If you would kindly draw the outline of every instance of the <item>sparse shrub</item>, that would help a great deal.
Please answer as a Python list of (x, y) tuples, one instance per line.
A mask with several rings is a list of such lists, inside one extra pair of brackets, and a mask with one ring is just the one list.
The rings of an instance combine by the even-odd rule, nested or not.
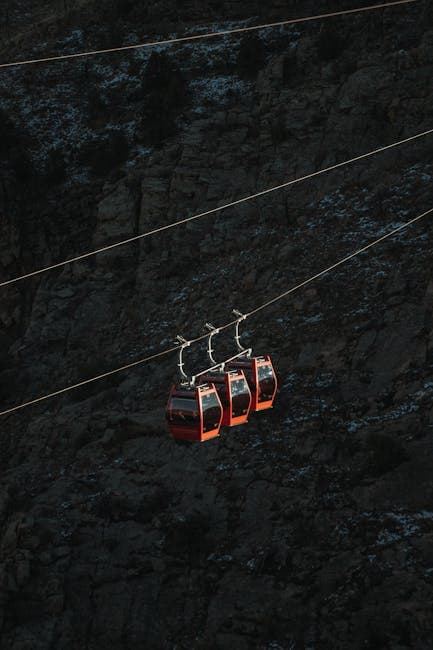
[(115, 5), (117, 16), (122, 18), (128, 16), (132, 10), (136, 8), (137, 4), (136, 0), (116, 0)]
[(5, 408), (14, 404), (17, 400), (17, 396), (19, 396), (22, 389), (23, 384), (25, 384), (27, 377), (21, 374), (18, 378), (16, 373), (12, 370), (16, 365), (16, 361), (7, 355), (1, 362), (1, 366), (5, 368), (2, 372), (0, 367), (0, 405)]
[(12, 147), (17, 146), (20, 144), (19, 134), (9, 117), (4, 111), (0, 111), (0, 158), (8, 158)]
[(6, 504), (6, 510), (4, 513), (4, 519), (12, 515), (17, 512), (28, 512), (33, 504), (33, 499), (25, 490), (22, 484), (21, 484), (13, 479), (12, 480), (7, 489), (8, 497)]
[(383, 126), (390, 123), (389, 113), (388, 108), (380, 103), (376, 102), (372, 105), (370, 111), (371, 120), (377, 123), (381, 126)]
[(286, 125), (285, 116), (280, 114), (271, 124), (271, 133), (274, 144), (278, 144), (286, 140), (288, 136), (288, 131)]
[(135, 513), (134, 520), (140, 523), (146, 523), (152, 520), (155, 515), (160, 514), (169, 506), (172, 496), (170, 492), (165, 487), (156, 487), (153, 491), (145, 495), (139, 505)]
[(62, 183), (66, 178), (66, 164), (65, 159), (61, 151), (57, 149), (49, 149), (44, 171), (44, 181), (50, 185), (54, 185)]
[(317, 46), (319, 59), (325, 62), (330, 62), (340, 57), (345, 47), (345, 41), (337, 31), (328, 28), (322, 30), (319, 35)]
[(94, 128), (98, 128), (100, 125), (105, 123), (109, 118), (109, 108), (99, 92), (94, 92), (93, 84), (89, 83), (86, 97), (87, 109), (87, 115), (89, 120), (89, 124)]
[(144, 139), (149, 144), (156, 145), (176, 133), (176, 120), (186, 102), (187, 96), (187, 84), (181, 71), (173, 65), (167, 55), (154, 52), (150, 58), (144, 74), (142, 87), (145, 106), (142, 124)]
[(384, 617), (376, 618), (368, 622), (364, 633), (365, 635), (364, 646), (366, 650), (375, 650), (389, 648), (391, 640), (387, 629), (389, 624), (387, 620)]
[(394, 260), (401, 260), (402, 255), (405, 251), (405, 247), (403, 242), (396, 239), (397, 240), (391, 241), (387, 247), (387, 251), (388, 257)]
[(283, 548), (279, 548), (278, 543), (269, 548), (264, 552), (258, 573), (271, 575), (280, 580), (286, 580), (293, 565), (292, 561), (292, 557), (285, 553)]
[(265, 63), (266, 58), (264, 46), (262, 40), (255, 34), (250, 34), (242, 38), (237, 61), (237, 70), (240, 77), (246, 79), (252, 79), (256, 78), (258, 73)]
[(73, 440), (68, 443), (69, 447), (76, 453), (81, 449), (85, 447), (92, 442), (92, 435), (90, 430), (84, 427), (73, 439)]
[(27, 183), (35, 176), (34, 172), (34, 168), (32, 162), (24, 149), (15, 149), (11, 155), (10, 160), (10, 167), (16, 179), (20, 183)]
[(17, 181), (22, 182), (27, 182), (31, 175), (32, 167), (26, 150), (27, 148), (22, 135), (20, 131), (4, 111), (0, 111), (0, 163), (3, 161), (14, 175)]
[(80, 163), (89, 166), (97, 176), (102, 176), (106, 175), (116, 167), (122, 164), (127, 160), (130, 149), (128, 141), (125, 135), (119, 131), (115, 131), (111, 135), (109, 139), (98, 142), (93, 141), (85, 144), (80, 150), (78, 157)]
[(0, 404), (5, 408), (9, 405), (9, 401), (13, 400), (13, 390), (11, 390), (9, 380), (8, 373), (2, 373), (0, 376)]
[(304, 547), (308, 546), (309, 542), (314, 539), (315, 531), (314, 521), (304, 515), (305, 516), (300, 515), (294, 522), (292, 534), (293, 545), (298, 545)]
[(248, 136), (247, 134), (248, 139), (256, 140), (260, 137), (261, 129), (260, 120), (257, 119), (253, 119), (248, 128)]
[(179, 554), (188, 554), (191, 556), (197, 556), (200, 552), (206, 553), (208, 549), (208, 545), (207, 534), (210, 528), (209, 518), (204, 513), (196, 512), (181, 518), (177, 519), (171, 521), (166, 532), (166, 545), (168, 553)]
[(370, 433), (366, 440), (366, 444), (369, 451), (369, 466), (370, 472), (374, 475), (379, 476), (387, 472), (392, 470), (408, 459), (407, 451), (399, 440), (389, 435), (377, 433)]
[(290, 53), (284, 57), (283, 64), (283, 79), (284, 85), (288, 83), (294, 75), (296, 71), (296, 56)]
[(225, 8), (225, 4), (224, 0), (211, 0), (210, 5), (213, 11), (218, 12), (223, 12)]
[(113, 498), (113, 494), (107, 490), (97, 495), (98, 496), (90, 503), (90, 512), (96, 516), (110, 521), (114, 518), (115, 508), (115, 501)]

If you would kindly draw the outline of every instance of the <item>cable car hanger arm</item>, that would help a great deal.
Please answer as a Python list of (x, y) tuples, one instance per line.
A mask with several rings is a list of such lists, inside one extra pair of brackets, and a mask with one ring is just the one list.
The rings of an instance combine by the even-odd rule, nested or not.
[(229, 358), (224, 360), (224, 361), (204, 370), (199, 373), (191, 377), (194, 386), (197, 379), (203, 375), (213, 371), (219, 370), (224, 371), (225, 366), (232, 361), (244, 356), (247, 352), (251, 356), (252, 350), (251, 348), (240, 352), (233, 356)]
[(180, 344), (179, 351), (179, 355), (178, 366), (180, 374), (182, 379), (189, 381), (189, 376), (185, 373), (184, 369), (183, 352), (185, 348), (190, 347), (191, 341), (186, 340), (183, 336), (177, 335), (175, 340)]
[(240, 341), (240, 336), (239, 329), (240, 323), (246, 320), (247, 316), (238, 310), (233, 308), (232, 313), (239, 318), (235, 322), (235, 340), (237, 348), (240, 352), (243, 352), (250, 359), (252, 352), (252, 348), (246, 349), (244, 348)]
[(212, 340), (214, 336), (220, 332), (220, 328), (217, 328), (210, 323), (209, 322), (205, 324), (205, 329), (206, 329), (210, 332), (208, 338), (208, 346), (207, 351), (208, 357), (213, 364), (217, 364), (213, 356), (214, 350), (212, 347)]
[[(178, 366), (180, 373), (182, 383), (186, 383), (190, 386), (195, 386), (198, 378), (209, 372), (216, 371), (224, 371), (225, 366), (230, 362), (241, 357), (246, 356), (251, 357), (252, 349), (246, 349), (242, 348), (238, 353), (220, 362), (216, 362), (213, 356), (212, 342), (212, 338), (221, 331), (222, 328), (216, 328), (210, 323), (206, 323), (205, 327), (210, 333), (194, 340), (190, 341), (179, 335), (176, 336), (176, 340), (180, 344), (178, 352), (179, 356)], [(186, 347), (190, 347), (192, 343), (196, 343), (204, 338), (208, 338), (207, 354), (213, 365), (190, 377), (185, 373), (184, 369), (183, 352)], [(241, 320), (247, 317), (242, 316)], [(226, 325), (223, 329), (227, 328), (227, 325)]]

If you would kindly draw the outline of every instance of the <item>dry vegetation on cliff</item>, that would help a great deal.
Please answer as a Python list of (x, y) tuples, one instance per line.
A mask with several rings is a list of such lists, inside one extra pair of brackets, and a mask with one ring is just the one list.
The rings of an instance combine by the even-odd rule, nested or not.
[[(281, 381), (276, 409), (204, 446), (179, 448), (167, 437), (162, 410), (174, 370), (174, 358), (85, 388), (0, 421), (0, 647), (9, 650), (103, 650), (219, 648), (282, 650), (428, 649), (433, 644), (433, 480), (433, 329), (432, 225), (427, 220), (249, 322), (246, 335), (258, 352), (272, 352)], [(265, 188), (433, 126), (433, 16), (431, 2), (421, 0), (413, 6), (320, 24), (262, 32), (257, 39), (225, 39), (207, 44), (5, 71), (0, 76), (0, 280)], [(327, 266), (378, 235), (433, 206), (432, 137), (405, 147), (142, 242), (3, 290), (0, 302), (0, 409), (169, 346), (175, 333), (198, 335), (205, 321), (226, 322), (233, 307), (246, 310)], [(9, 2), (2, 24), (2, 60), (138, 41), (208, 24), (215, 28), (318, 11), (318, 2), (173, 1), (148, 2), (40, 2)], [(323, 1), (323, 12), (336, 5)]]

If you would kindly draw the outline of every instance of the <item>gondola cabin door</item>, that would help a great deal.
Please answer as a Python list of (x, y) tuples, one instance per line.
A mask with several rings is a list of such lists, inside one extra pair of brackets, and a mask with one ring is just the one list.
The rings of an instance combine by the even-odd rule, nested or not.
[(166, 409), (166, 417), (171, 434), (175, 439), (202, 442), (218, 436), (222, 422), (223, 412), (222, 405), (215, 387), (211, 383), (198, 386), (180, 386), (172, 388), (170, 394)]
[(242, 358), (227, 363), (227, 367), (231, 369), (243, 369), (252, 394), (252, 402), (251, 411), (258, 411), (268, 409), (272, 407), (275, 397), (277, 389), (277, 379), (276, 374), (269, 356), (262, 357)]
[(247, 422), (252, 402), (252, 395), (247, 381), (242, 369), (234, 369), (229, 371), (206, 374), (202, 377), (202, 381), (212, 383), (215, 387), (218, 393), (223, 409), (223, 416), (222, 425), (231, 427), (246, 423)]

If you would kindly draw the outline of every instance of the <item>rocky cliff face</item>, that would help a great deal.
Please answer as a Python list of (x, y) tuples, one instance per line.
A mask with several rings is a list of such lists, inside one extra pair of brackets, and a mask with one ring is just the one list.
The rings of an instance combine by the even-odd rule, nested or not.
[[(176, 365), (173, 357), (90, 385), (3, 419), (0, 424), (0, 646), (13, 650), (137, 648), (372, 648), (429, 648), (432, 644), (433, 519), (431, 470), (433, 369), (431, 223), (428, 219), (247, 322), (245, 336), (258, 353), (272, 353), (281, 383), (275, 409), (203, 446), (177, 447), (167, 435), (162, 411)], [(168, 50), (153, 58), (146, 53), (8, 71), (1, 74), (1, 109), (11, 146), (2, 155), (0, 278), (5, 279), (266, 188), (432, 127), (433, 15), (428, 2), (411, 7), (260, 33), (260, 40), (234, 39)], [(233, 307), (249, 310), (432, 206), (432, 136), (251, 202), (3, 290), (0, 311), (0, 410), (171, 346), (174, 334), (198, 335), (205, 321), (227, 322)], [(203, 23), (221, 29), (233, 21), (304, 14), (332, 9), (332, 3), (273, 3), (261, 11), (254, 3), (164, 3), (143, 8), (126, 3), (37, 4), (12, 11), (3, 34), (14, 54), (26, 44), (35, 54), (107, 45), (111, 36), (126, 42)], [(230, 348), (229, 338), (221, 335), (221, 354)]]

